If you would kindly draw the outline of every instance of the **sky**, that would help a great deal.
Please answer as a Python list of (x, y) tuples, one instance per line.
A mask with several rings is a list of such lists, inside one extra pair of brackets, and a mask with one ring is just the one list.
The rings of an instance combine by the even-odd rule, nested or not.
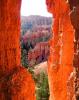
[(21, 9), (21, 15), (23, 16), (36, 15), (47, 16), (47, 17), (51, 16), (51, 14), (47, 12), (46, 5), (45, 4), (45, 0), (22, 0)]

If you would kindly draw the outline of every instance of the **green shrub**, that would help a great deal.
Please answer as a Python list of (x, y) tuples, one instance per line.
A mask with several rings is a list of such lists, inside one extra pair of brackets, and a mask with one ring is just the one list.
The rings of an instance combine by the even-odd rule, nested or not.
[(43, 73), (39, 73), (41, 74), (37, 76), (36, 81), (36, 100), (48, 100), (49, 96), (49, 91), (48, 78), (46, 74), (42, 72)]

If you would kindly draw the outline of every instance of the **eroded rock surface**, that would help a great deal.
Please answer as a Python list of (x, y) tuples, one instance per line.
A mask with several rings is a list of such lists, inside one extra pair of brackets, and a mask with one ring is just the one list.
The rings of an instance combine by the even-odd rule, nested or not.
[(71, 72), (72, 72), (73, 68), (73, 58), (74, 46), (73, 42), (74, 38), (74, 31), (71, 23), (69, 14), (70, 12), (69, 6), (67, 2), (65, 1), (67, 0), (46, 0), (47, 8), (50, 13), (52, 13), (52, 14), (54, 18), (54, 25), (52, 27), (53, 33), (54, 35), (50, 41), (50, 54), (48, 62), (48, 76), (49, 80), (50, 94), (50, 100), (68, 100), (67, 87), (67, 82)]
[(69, 4), (71, 11), (70, 15), (72, 26), (73, 24), (74, 32), (74, 57), (73, 61), (74, 71), (73, 69), (74, 76), (74, 80), (73, 78), (74, 82), (73, 84), (74, 84), (73, 88), (74, 90), (74, 94), (73, 94), (76, 100), (79, 100), (79, 1), (77, 0), (69, 0)]
[(21, 67), (19, 66), (21, 66), (20, 61), (20, 12), (21, 4), (21, 0), (0, 0), (0, 100), (35, 100), (35, 85), (30, 74), (25, 68)]

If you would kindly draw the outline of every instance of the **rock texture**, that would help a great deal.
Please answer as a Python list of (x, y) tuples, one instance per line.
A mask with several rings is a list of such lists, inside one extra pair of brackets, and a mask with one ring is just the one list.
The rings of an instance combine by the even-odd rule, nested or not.
[(73, 79), (74, 77), (73, 81), (74, 79), (73, 86), (74, 93), (73, 96), (74, 96), (76, 100), (79, 100), (79, 1), (77, 0), (69, 0), (69, 3), (71, 11), (70, 15), (71, 21), (72, 24), (75, 31), (74, 44), (74, 56), (73, 63), (74, 69), (73, 74), (74, 72), (74, 76)]
[[(78, 39), (79, 25), (78, 23), (79, 19), (79, 1), (77, 0), (69, 0), (70, 8), (69, 10), (69, 4), (65, 1), (67, 0), (46, 0), (46, 3), (48, 11), (53, 14), (54, 20), (54, 24), (52, 27), (53, 32), (54, 34), (51, 40), (50, 41), (50, 54), (48, 62), (48, 73), (50, 92), (50, 100), (79, 100), (79, 76), (78, 74), (79, 70), (78, 66), (79, 54), (79, 37)], [(35, 85), (30, 74), (29, 74), (27, 70), (22, 67), (21, 68), (20, 59), (20, 45), (19, 41), (20, 25), (20, 12), (21, 0), (1, 0), (0, 3), (0, 100), (35, 100)], [(74, 36), (74, 28), (75, 30), (75, 40), (73, 44)], [(69, 14), (72, 9), (72, 11), (69, 17)], [(73, 65), (75, 70), (73, 71)], [(72, 71), (74, 72), (70, 75), (70, 74)], [(67, 85), (69, 86), (67, 89)], [(73, 19), (75, 18), (76, 20)], [(73, 73), (75, 73), (76, 71), (76, 74)], [(69, 81), (68, 83), (66, 82)], [(73, 24), (73, 28), (72, 26)], [(74, 57), (74, 61), (73, 59)], [(74, 83), (74, 87), (73, 85)]]
[(53, 33), (54, 35), (50, 41), (50, 54), (48, 62), (48, 76), (49, 80), (50, 94), (50, 100), (68, 100), (68, 95), (69, 95), (67, 91), (68, 91), (67, 86), (68, 85), (67, 82), (71, 72), (72, 72), (73, 68), (73, 60), (74, 46), (73, 42), (74, 38), (74, 31), (71, 23), (69, 14), (70, 12), (69, 6), (67, 2), (65, 1), (67, 0), (46, 0), (47, 9), (51, 14), (52, 12), (52, 14), (54, 18), (54, 25), (52, 27)]
[(34, 81), (33, 81), (31, 76), (27, 70), (22, 67), (21, 68), (20, 59), (20, 38), (19, 40), (20, 34), (20, 14), (21, 0), (0, 0), (0, 100), (35, 100), (35, 88)]

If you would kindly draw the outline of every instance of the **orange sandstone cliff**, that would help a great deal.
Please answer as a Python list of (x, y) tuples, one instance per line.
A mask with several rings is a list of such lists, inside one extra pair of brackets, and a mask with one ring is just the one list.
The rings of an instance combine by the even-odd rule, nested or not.
[(65, 1), (67, 0), (46, 0), (47, 10), (51, 13), (52, 13), (54, 20), (54, 25), (52, 26), (53, 36), (51, 40), (50, 41), (50, 54), (48, 62), (48, 77), (49, 81), (50, 95), (50, 100), (68, 100), (68, 95), (69, 97), (67, 86), (67, 82), (71, 72), (72, 72), (73, 68), (73, 58), (74, 46), (73, 42), (74, 38), (74, 31), (71, 23), (69, 14), (70, 12), (69, 6), (67, 2)]
[(20, 14), (21, 0), (0, 0), (0, 100), (35, 100), (35, 86), (34, 81), (33, 81), (31, 76), (27, 70), (25, 68), (21, 67), (20, 60)]
[[(21, 0), (0, 0), (0, 100), (35, 100), (35, 86), (34, 81), (33, 81), (31, 76), (27, 70), (22, 67), (21, 68), (20, 59), (20, 45), (19, 41), (20, 33), (20, 14)], [(78, 33), (79, 31), (78, 27), (75, 27), (79, 24), (77, 22), (79, 17), (77, 16), (78, 17), (75, 16), (77, 25), (73, 23), (76, 21), (73, 21), (74, 15), (72, 12), (73, 17), (70, 18), (69, 14), (70, 12), (69, 6), (67, 2), (66, 3), (67, 0), (46, 0), (46, 2), (47, 8), (50, 13), (52, 13), (54, 20), (54, 24), (52, 27), (53, 34), (54, 34), (51, 40), (50, 41), (50, 54), (48, 62), (48, 74), (50, 93), (50, 100), (75, 100), (72, 98), (74, 93), (68, 94), (67, 83), (69, 77), (71, 72), (73, 71), (73, 53), (75, 57), (74, 50), (74, 46), (73, 41), (74, 39), (74, 28), (77, 33), (77, 34), (75, 34), (78, 38)], [(75, 6), (77, 7), (75, 15), (78, 15), (79, 15), (79, 9), (78, 5), (74, 4), (74, 0), (70, 0), (70, 6), (71, 10)], [(78, 4), (79, 4), (79, 2), (76, 0)], [(78, 41), (77, 39), (77, 43), (78, 45)], [(75, 64), (74, 67), (76, 67)], [(79, 70), (77, 70), (78, 71), (79, 73)], [(71, 23), (72, 21), (72, 25)]]

